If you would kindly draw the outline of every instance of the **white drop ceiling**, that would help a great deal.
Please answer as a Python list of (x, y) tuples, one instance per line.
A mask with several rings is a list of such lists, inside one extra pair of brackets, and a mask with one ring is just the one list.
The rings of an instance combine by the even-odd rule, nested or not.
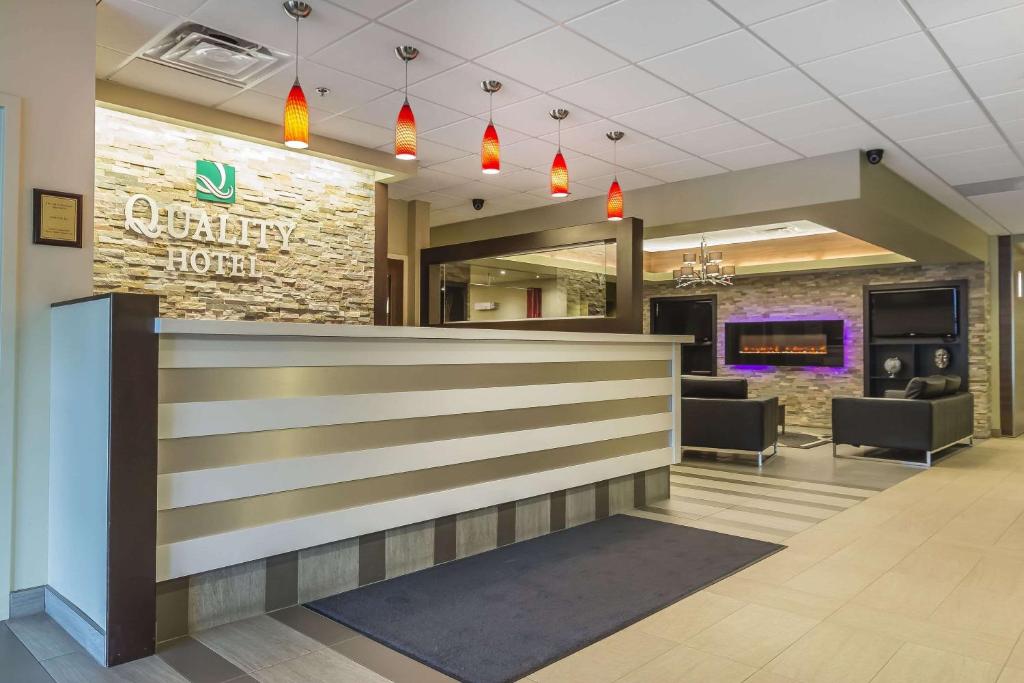
[[(310, 102), (313, 133), (389, 150), (404, 72), (392, 49), (401, 43), (419, 46), (422, 56), (409, 66), (410, 96), (420, 131), (420, 176), (392, 188), (392, 196), (432, 202), (431, 223), (436, 225), (604, 194), (611, 176), (611, 145), (603, 133), (617, 129), (627, 132), (619, 147), (620, 180), (625, 190), (852, 149), (885, 148), (887, 166), (991, 233), (1024, 232), (1024, 189), (1013, 189), (965, 198), (955, 187), (1024, 176), (1024, 0), (311, 0), (313, 15), (301, 24), (300, 69)], [(98, 6), (97, 77), (270, 121), (279, 122), (294, 63), (245, 90), (136, 59), (145, 47), (187, 19), (292, 54), (295, 27), (276, 0), (102, 0)], [(476, 156), (487, 114), (487, 98), (478, 85), (483, 78), (502, 80), (507, 86), (495, 96), (494, 119), (503, 143), (502, 174), (483, 177)], [(554, 151), (555, 125), (546, 112), (557, 105), (571, 110), (561, 135), (574, 185), (570, 199), (546, 198), (546, 173)], [(470, 197), (488, 198), (483, 212), (471, 209)], [(313, 93), (320, 84), (332, 89), (322, 100)]]
[(648, 252), (669, 251), (698, 248), (703, 237), (708, 246), (715, 246), (756, 242), (833, 233), (835, 230), (811, 221), (799, 220), (782, 223), (769, 224), (714, 231), (704, 235), (696, 234), (677, 235), (644, 240), (643, 249)]

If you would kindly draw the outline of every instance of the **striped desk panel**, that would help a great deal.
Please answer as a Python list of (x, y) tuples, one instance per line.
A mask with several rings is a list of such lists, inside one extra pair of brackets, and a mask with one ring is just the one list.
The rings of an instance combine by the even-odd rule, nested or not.
[(665, 466), (673, 460), (676, 352), (673, 342), (466, 338), (380, 338), (162, 333), (160, 338), (157, 581), (185, 576)]

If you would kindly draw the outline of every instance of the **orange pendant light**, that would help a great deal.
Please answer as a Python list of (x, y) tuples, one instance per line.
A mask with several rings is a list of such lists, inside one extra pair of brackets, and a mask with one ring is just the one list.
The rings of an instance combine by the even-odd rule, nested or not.
[(493, 105), (493, 94), (501, 89), (502, 83), (494, 80), (482, 81), (480, 86), (489, 96), (490, 101), (489, 108), (489, 120), (481, 142), (481, 173), (491, 175), (500, 173), (500, 142), (492, 117)]
[(401, 46), (394, 49), (396, 54), (405, 64), (405, 99), (396, 119), (395, 130), (395, 158), (402, 160), (415, 160), (417, 156), (417, 143), (415, 118), (408, 100), (408, 68), (409, 62), (416, 58), (419, 53), (417, 48), (409, 46)]
[(310, 16), (311, 8), (308, 3), (297, 0), (288, 0), (284, 4), (285, 12), (296, 20), (295, 77), (295, 81), (286, 99), (283, 124), (284, 130), (284, 143), (288, 148), (303, 149), (308, 148), (309, 134), (309, 117), (307, 101), (299, 81), (299, 20)]
[[(617, 175), (614, 176), (607, 195), (606, 212), (607, 220), (612, 221), (621, 221), (623, 218), (623, 197), (621, 188), (617, 180)], [(609, 139), (613, 141), (613, 166), (617, 172), (617, 142), (624, 137), (623, 131), (613, 131), (606, 134)]]
[(553, 198), (563, 198), (569, 196), (569, 177), (567, 165), (560, 146), (560, 129), (561, 121), (565, 119), (569, 113), (567, 109), (555, 109), (549, 112), (549, 115), (558, 122), (558, 148), (555, 156), (553, 160), (550, 172), (550, 193)]
[(284, 143), (288, 148), (304, 149), (308, 147), (309, 133), (309, 121), (307, 101), (298, 80), (296, 80), (289, 93), (286, 101), (284, 113)]

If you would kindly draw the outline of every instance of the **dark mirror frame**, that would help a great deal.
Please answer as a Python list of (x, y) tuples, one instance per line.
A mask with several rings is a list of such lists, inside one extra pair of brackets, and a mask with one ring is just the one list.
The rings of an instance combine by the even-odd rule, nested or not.
[[(642, 333), (643, 247), (643, 221), (637, 218), (626, 218), (617, 222), (602, 222), (428, 248), (420, 252), (420, 298), (421, 324), (425, 326), (589, 332)], [(614, 241), (616, 245), (616, 279), (614, 316), (547, 319), (542, 318), (510, 321), (441, 323), (430, 325), (430, 266), (482, 258), (488, 258), (569, 247), (602, 241)]]

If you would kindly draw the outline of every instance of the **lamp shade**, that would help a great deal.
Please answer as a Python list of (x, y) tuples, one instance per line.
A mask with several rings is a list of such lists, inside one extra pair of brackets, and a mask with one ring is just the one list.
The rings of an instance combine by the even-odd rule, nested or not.
[(569, 179), (567, 166), (563, 155), (559, 148), (555, 156), (551, 167), (550, 176), (550, 186), (551, 196), (556, 198), (567, 197), (569, 194)]
[(406, 98), (398, 114), (395, 127), (395, 158), (403, 160), (412, 160), (416, 159), (417, 146), (415, 117), (409, 103)]
[(723, 261), (723, 253), (720, 251), (710, 251), (707, 255), (707, 260), (712, 263), (717, 263)]
[(707, 263), (704, 268), (705, 273), (709, 275), (715, 275), (720, 274), (720, 266), (716, 263)]
[(284, 144), (289, 148), (304, 149), (308, 147), (309, 129), (308, 105), (303, 91), (297, 79), (296, 79), (287, 97), (284, 112)]
[(621, 189), (617, 179), (613, 179), (608, 192), (606, 210), (607, 220), (612, 221), (621, 221), (623, 218), (623, 198)]
[(498, 174), (500, 171), (500, 141), (495, 126), (489, 121), (484, 133), (481, 145), (481, 166), (483, 174)]
[(735, 265), (722, 265), (721, 268), (721, 274), (727, 276), (733, 276), (736, 274)]
[(697, 259), (697, 255), (694, 253), (684, 253), (682, 257), (683, 263), (695, 263)]

